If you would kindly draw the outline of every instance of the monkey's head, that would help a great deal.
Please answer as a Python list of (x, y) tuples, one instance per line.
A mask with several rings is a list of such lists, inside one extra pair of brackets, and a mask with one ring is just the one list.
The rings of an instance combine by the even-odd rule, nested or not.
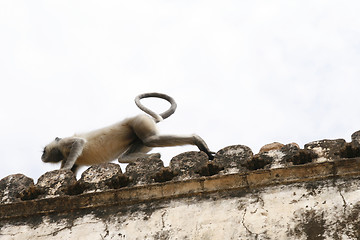
[(46, 162), (55, 163), (62, 161), (64, 159), (64, 155), (62, 153), (59, 148), (59, 141), (62, 139), (57, 137), (55, 140), (50, 143), (45, 147), (44, 148), (43, 153), (41, 158), (43, 162), (48, 163)]

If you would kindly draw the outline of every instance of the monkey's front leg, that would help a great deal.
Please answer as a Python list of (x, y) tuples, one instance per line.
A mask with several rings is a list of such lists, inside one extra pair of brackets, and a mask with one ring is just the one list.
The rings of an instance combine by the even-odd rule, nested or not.
[(73, 142), (71, 147), (70, 152), (66, 160), (63, 160), (66, 162), (62, 164), (61, 169), (67, 169), (71, 170), (73, 167), (77, 159), (82, 153), (86, 140), (81, 138), (73, 138), (74, 142)]

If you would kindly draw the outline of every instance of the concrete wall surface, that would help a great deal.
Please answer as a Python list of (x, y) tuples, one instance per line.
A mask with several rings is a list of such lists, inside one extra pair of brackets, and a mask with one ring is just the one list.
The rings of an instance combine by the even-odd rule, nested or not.
[(52, 214), (41, 216), (33, 216), (21, 219), (14, 219), (2, 222), (0, 239), (99, 239), (224, 239), (360, 239), (360, 182), (359, 178), (342, 179), (297, 183), (286, 185), (269, 186), (262, 189), (246, 190), (235, 190), (224, 193), (214, 193), (189, 197), (165, 200), (160, 200), (126, 206), (118, 205), (58, 214)]

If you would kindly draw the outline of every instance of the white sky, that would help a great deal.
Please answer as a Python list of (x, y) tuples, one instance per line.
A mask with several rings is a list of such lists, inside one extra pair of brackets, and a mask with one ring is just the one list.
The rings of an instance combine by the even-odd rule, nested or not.
[[(0, 1), (0, 124), (0, 179), (11, 174), (22, 173), (37, 180), (39, 176), (48, 171), (58, 169), (59, 165), (43, 164), (40, 159), (43, 147), (57, 136), (62, 137), (104, 126), (140, 113), (133, 101), (137, 94), (153, 91), (166, 93), (174, 97), (178, 104), (177, 112), (159, 126), (161, 133), (189, 134), (196, 133), (203, 137), (214, 152), (233, 144), (248, 145), (255, 153), (265, 144), (277, 141), (283, 143), (296, 142), (301, 146), (314, 140), (344, 138), (349, 141), (352, 133), (360, 129), (360, 78), (360, 2), (355, 0), (343, 1), (235, 0), (207, 1), (29, 1)], [(154, 149), (162, 154), (166, 166), (173, 156), (185, 151), (197, 150), (195, 146)], [(161, 105), (158, 111), (165, 110), (167, 105)]]

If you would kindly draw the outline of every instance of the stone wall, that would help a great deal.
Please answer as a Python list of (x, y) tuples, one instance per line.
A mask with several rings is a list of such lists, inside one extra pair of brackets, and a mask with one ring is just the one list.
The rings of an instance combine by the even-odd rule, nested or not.
[(265, 146), (255, 155), (249, 147), (239, 145), (226, 147), (217, 152), (214, 161), (208, 161), (206, 154), (199, 152), (186, 152), (174, 157), (166, 168), (157, 153), (127, 166), (125, 174), (115, 163), (102, 164), (88, 168), (77, 181), (72, 171), (57, 170), (43, 174), (35, 184), (33, 180), (21, 174), (11, 175), (0, 180), (0, 239), (208, 239), (360, 239), (360, 131), (352, 135), (351, 143), (341, 139), (333, 140), (323, 140), (310, 143), (301, 148), (296, 143), (286, 144), (274, 143)]

